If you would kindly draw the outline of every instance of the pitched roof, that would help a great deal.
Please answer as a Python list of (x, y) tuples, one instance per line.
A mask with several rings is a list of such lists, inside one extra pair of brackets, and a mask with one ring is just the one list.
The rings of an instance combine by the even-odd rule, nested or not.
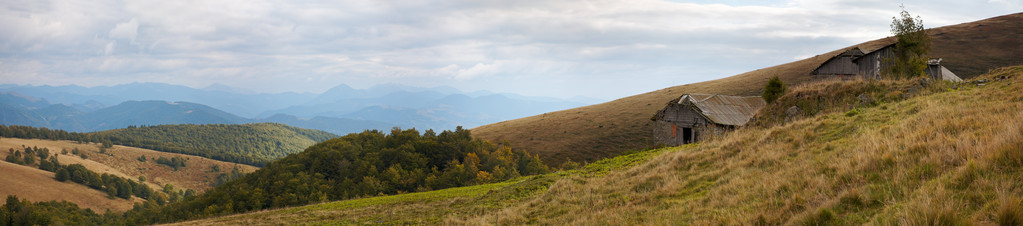
[(676, 104), (695, 106), (699, 111), (711, 121), (717, 124), (737, 126), (743, 126), (751, 119), (758, 110), (764, 107), (766, 103), (761, 97), (755, 96), (731, 96), (712, 94), (686, 94), (681, 97)]
[(895, 48), (897, 44), (898, 43), (892, 43), (888, 44), (871, 51), (867, 52), (865, 52), (859, 56), (853, 58), (854, 63), (867, 56), (868, 55), (882, 52), (886, 49), (891, 48)]
[(859, 47), (853, 47), (843, 52), (834, 56), (822, 63), (811, 72), (811, 74), (817, 74), (820, 69), (826, 65), (832, 62), (843, 58), (847, 58), (851, 60), (857, 59), (865, 54)]

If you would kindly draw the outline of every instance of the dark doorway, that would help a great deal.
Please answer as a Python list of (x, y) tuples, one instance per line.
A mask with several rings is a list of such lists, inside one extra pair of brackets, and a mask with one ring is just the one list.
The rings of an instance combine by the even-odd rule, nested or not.
[(684, 128), (686, 127), (682, 128), (682, 143), (685, 144), (693, 143), (694, 138), (692, 128)]

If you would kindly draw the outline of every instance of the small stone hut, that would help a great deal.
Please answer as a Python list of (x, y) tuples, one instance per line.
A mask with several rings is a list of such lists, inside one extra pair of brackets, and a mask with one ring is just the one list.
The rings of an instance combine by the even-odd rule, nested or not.
[(753, 117), (755, 113), (767, 104), (760, 96), (731, 96), (711, 94), (686, 94), (668, 103), (666, 107), (655, 114), (651, 119), (655, 121), (654, 136), (657, 143), (671, 145), (681, 145), (701, 141), (713, 136), (717, 136), (741, 126), (746, 125)]
[(962, 79), (946, 68), (940, 64), (942, 58), (933, 58), (928, 61), (928, 65), (925, 71), (932, 79), (938, 79), (956, 82), (962, 82)]

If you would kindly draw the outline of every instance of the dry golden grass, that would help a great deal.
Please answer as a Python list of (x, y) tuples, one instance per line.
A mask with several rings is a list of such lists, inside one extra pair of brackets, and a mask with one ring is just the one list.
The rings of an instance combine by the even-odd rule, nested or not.
[[(717, 80), (671, 87), (595, 105), (554, 112), (482, 126), (472, 129), (473, 135), (496, 142), (509, 141), (515, 146), (537, 153), (547, 162), (556, 165), (568, 158), (577, 161), (592, 161), (620, 154), (626, 151), (647, 148), (653, 145), (652, 137), (653, 125), (649, 118), (667, 102), (685, 93), (712, 93), (730, 95), (759, 95), (768, 78), (779, 76), (786, 84), (793, 85), (810, 81), (809, 73), (820, 64), (849, 47), (806, 59), (753, 71)], [(1019, 39), (1023, 34), (1023, 14), (1018, 13), (975, 22), (937, 28), (930, 31), (934, 39), (932, 56), (944, 58), (943, 64), (961, 76), (972, 77), (993, 68), (1023, 64), (1023, 40)], [(868, 52), (892, 42), (888, 37), (855, 45)]]
[(49, 172), (26, 166), (0, 161), (0, 197), (6, 197), (10, 195), (15, 195), (19, 198), (35, 202), (46, 201), (66, 201), (78, 204), (81, 208), (89, 208), (99, 213), (107, 211), (122, 212), (132, 208), (134, 203), (140, 199), (136, 198), (128, 200), (118, 198), (110, 199), (105, 192), (92, 189), (86, 186), (70, 182), (61, 182), (54, 180), (54, 174)]
[(824, 114), (776, 127), (742, 129), (720, 139), (708, 141), (696, 147), (668, 153), (637, 167), (596, 178), (566, 178), (555, 182), (547, 192), (523, 203), (497, 211), (471, 217), (457, 216), (450, 218), (457, 223), (486, 224), (602, 224), (629, 223), (665, 225), (683, 222), (701, 224), (916, 224), (1003, 223), (1017, 219), (1020, 214), (1018, 198), (1023, 190), (1023, 109), (1023, 66), (997, 71), (1014, 78), (980, 87), (941, 93), (863, 109), (862, 113), (850, 116), (840, 113)]
[[(188, 155), (162, 152), (145, 149), (115, 145), (104, 153), (100, 153), (98, 143), (81, 144), (71, 141), (59, 141), (32, 139), (0, 138), (0, 158), (6, 157), (10, 148), (21, 150), (27, 147), (49, 148), (51, 154), (60, 154), (62, 150), (69, 150), (68, 155), (58, 155), (58, 161), (62, 164), (80, 164), (93, 171), (101, 174), (106, 173), (136, 180), (141, 176), (146, 177), (146, 182), (155, 189), (162, 189), (162, 185), (170, 183), (177, 189), (192, 189), (198, 192), (203, 192), (211, 188), (217, 175), (224, 172), (228, 172), (236, 166), (244, 173), (255, 171), (258, 167), (226, 162)], [(176, 171), (167, 166), (156, 164), (155, 159), (161, 157), (169, 158), (176, 157), (187, 158), (187, 166)], [(85, 160), (69, 152), (77, 148), (88, 156)], [(142, 162), (136, 159), (144, 155), (149, 160)], [(210, 171), (214, 165), (219, 166), (220, 172)]]
[(970, 78), (985, 73), (991, 69), (1008, 66), (1023, 64), (1023, 39), (1019, 38), (1023, 36), (1023, 12), (972, 22), (948, 26), (929, 30), (933, 43), (930, 55), (934, 57), (943, 58), (942, 64), (961, 77)]

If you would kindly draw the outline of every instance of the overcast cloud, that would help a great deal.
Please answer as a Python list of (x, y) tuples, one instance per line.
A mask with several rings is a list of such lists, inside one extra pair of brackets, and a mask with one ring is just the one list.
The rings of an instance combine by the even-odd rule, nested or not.
[[(357, 87), (394, 83), (427, 87), (446, 85), (468, 91), (481, 90), (561, 97), (584, 96), (613, 99), (671, 86), (714, 79), (784, 63), (888, 35), (891, 18), (899, 13), (899, 2), (863, 0), (783, 1), (661, 1), (650, 0), (536, 1), (275, 1), (253, 0), (219, 1), (153, 1), (1, 0), (0, 7), (0, 83), (47, 85), (111, 85), (135, 82), (161, 82), (201, 88), (215, 83), (262, 92), (320, 92), (342, 83)], [(1021, 0), (964, 1), (930, 1), (904, 1), (908, 12), (921, 16), (928, 27), (956, 24), (1023, 11)]]

